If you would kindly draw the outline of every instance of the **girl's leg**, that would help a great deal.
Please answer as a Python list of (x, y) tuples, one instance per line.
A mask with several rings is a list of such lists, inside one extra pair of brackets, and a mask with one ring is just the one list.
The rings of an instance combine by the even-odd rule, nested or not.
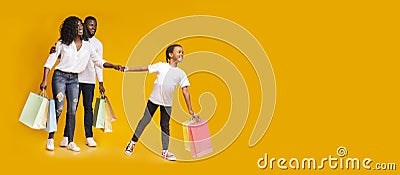
[(142, 118), (139, 122), (138, 124), (131, 140), (135, 142), (137, 142), (145, 128), (149, 123), (151, 120), (151, 119), (155, 112), (158, 107), (159, 106), (153, 103), (149, 100), (148, 100), (146, 108), (144, 114)]
[(160, 113), (161, 115), (160, 124), (162, 132), (161, 131), (162, 145), (163, 150), (168, 150), (169, 142), (170, 131), (169, 126), (170, 117), (171, 113), (171, 108), (173, 107), (167, 106), (160, 106)]

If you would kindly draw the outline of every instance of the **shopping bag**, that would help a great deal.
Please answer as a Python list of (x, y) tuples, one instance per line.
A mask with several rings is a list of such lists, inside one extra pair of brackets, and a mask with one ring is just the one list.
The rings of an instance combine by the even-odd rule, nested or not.
[(113, 118), (115, 118), (114, 113), (111, 106), (109, 101), (107, 96), (106, 98), (105, 96), (105, 106), (104, 123), (104, 127), (103, 131), (106, 133), (108, 132), (112, 132), (112, 126), (111, 122), (113, 121)]
[(210, 138), (210, 134), (208, 126), (207, 121), (201, 120), (198, 122), (194, 122), (188, 125), (188, 129), (190, 145), (190, 149), (192, 154), (192, 157), (197, 158), (201, 157), (213, 151), (211, 139)]
[(48, 132), (53, 132), (57, 131), (57, 123), (56, 116), (55, 105), (55, 101), (52, 99), (50, 99), (49, 102), (49, 111), (47, 120), (46, 127), (44, 130)]
[(102, 97), (98, 98), (96, 98), (96, 102), (94, 111), (93, 120), (93, 126), (96, 128), (104, 128), (105, 120), (105, 99)]
[(44, 96), (44, 92), (41, 93), (41, 95), (34, 93), (31, 92), (28, 97), (20, 116), (19, 121), (31, 128), (34, 129), (42, 129), (46, 128), (46, 124), (48, 112), (48, 107), (49, 101), (50, 100), (45, 97)]
[(184, 144), (185, 150), (190, 151), (190, 142), (189, 138), (188, 125), (192, 123), (193, 122), (195, 122), (191, 119), (188, 120), (183, 122), (183, 130)]
[(108, 108), (109, 113), (111, 116), (111, 122), (113, 122), (117, 119), (111, 105), (109, 98), (106, 96), (105, 97), (106, 102), (105, 105), (106, 103), (106, 108)]

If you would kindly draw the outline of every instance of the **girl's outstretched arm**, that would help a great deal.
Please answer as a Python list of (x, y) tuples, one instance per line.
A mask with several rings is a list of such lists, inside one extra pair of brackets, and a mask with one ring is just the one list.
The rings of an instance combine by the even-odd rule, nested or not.
[(148, 71), (148, 66), (140, 66), (136, 67), (125, 67), (124, 71), (127, 72), (137, 72), (144, 71)]
[(192, 106), (191, 105), (190, 94), (187, 86), (186, 86), (182, 88), (182, 92), (187, 106), (189, 114), (194, 118), (194, 119), (199, 120), (199, 116), (193, 112)]

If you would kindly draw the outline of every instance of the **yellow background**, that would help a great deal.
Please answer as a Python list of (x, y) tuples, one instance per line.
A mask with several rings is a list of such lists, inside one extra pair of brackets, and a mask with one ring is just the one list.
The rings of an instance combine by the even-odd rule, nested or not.
[[(257, 167), (257, 160), (266, 153), (273, 157), (294, 158), (313, 157), (317, 159), (331, 155), (336, 156), (337, 146), (345, 146), (349, 152), (349, 157), (370, 158), (377, 162), (395, 162), (399, 167), (400, 147), (399, 140), (399, 62), (399, 4), (395, 1), (241, 1), (163, 1), (159, 2), (149, 1), (134, 2), (117, 0), (104, 2), (90, 1), (82, 1), (78, 3), (71, 1), (9, 1), (0, 7), (1, 25), (1, 92), (3, 93), (1, 107), (2, 116), (1, 139), (2, 170), (10, 173), (51, 174), (121, 173), (172, 174), (194, 174), (217, 173), (252, 174), (394, 174), (399, 171), (332, 170), (327, 167), (323, 170), (281, 170), (277, 168), (261, 170)], [(83, 112), (81, 105), (77, 113), (77, 122), (75, 142), (83, 149), (80, 153), (74, 153), (57, 147), (62, 132), (56, 133), (56, 150), (52, 152), (45, 151), (45, 141), (48, 134), (43, 131), (35, 131), (18, 122), (19, 115), (30, 91), (38, 92), (43, 72), (43, 65), (48, 55), (49, 49), (59, 37), (58, 29), (62, 21), (69, 15), (76, 15), (82, 18), (88, 15), (94, 15), (98, 20), (98, 31), (96, 35), (104, 44), (104, 57), (114, 63), (125, 64), (134, 47), (146, 33), (164, 22), (189, 15), (210, 15), (222, 17), (233, 21), (244, 27), (254, 35), (267, 53), (274, 70), (277, 88), (277, 101), (274, 115), (271, 124), (263, 138), (254, 148), (246, 146), (255, 121), (255, 116), (251, 116), (239, 138), (226, 150), (214, 157), (198, 162), (166, 162), (139, 143), (132, 157), (124, 156), (123, 150), (132, 133), (125, 115), (122, 100), (122, 74), (112, 70), (105, 70), (105, 87), (118, 119), (113, 125), (113, 132), (105, 134), (95, 129), (95, 137), (99, 146), (93, 149), (88, 148), (84, 145)], [(65, 116), (64, 111), (58, 127), (62, 130)], [(192, 41), (190, 47), (201, 47)], [(209, 86), (204, 79), (203, 84), (195, 86)], [(146, 94), (152, 88), (146, 84)], [(186, 47), (186, 53), (190, 53), (191, 49)], [(144, 104), (138, 104), (141, 111)], [(259, 95), (250, 93), (254, 98)], [(221, 117), (221, 121), (227, 118)]]

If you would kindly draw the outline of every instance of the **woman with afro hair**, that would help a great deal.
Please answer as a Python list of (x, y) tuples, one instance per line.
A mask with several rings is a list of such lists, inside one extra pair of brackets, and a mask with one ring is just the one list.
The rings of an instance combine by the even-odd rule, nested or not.
[[(75, 117), (78, 100), (79, 90), (78, 73), (83, 72), (90, 60), (97, 66), (101, 68), (113, 68), (122, 72), (124, 67), (107, 62), (101, 59), (88, 41), (88, 38), (83, 35), (83, 26), (82, 21), (79, 17), (71, 16), (64, 20), (60, 28), (60, 36), (59, 40), (56, 44), (56, 52), (49, 55), (49, 56), (44, 66), (44, 71), (42, 83), (40, 84), (40, 88), (43, 92), (47, 87), (47, 80), (48, 74), (56, 62), (58, 57), (60, 57), (60, 61), (56, 67), (52, 79), (52, 87), (53, 97), (55, 101), (56, 117), (57, 122), (62, 112), (65, 98), (66, 96), (67, 104), (66, 123), (65, 128), (68, 134), (68, 144), (60, 146), (66, 146), (68, 150), (79, 152), (80, 148), (73, 142), (75, 126)], [(54, 132), (50, 132), (46, 144), (46, 149), (52, 151), (54, 150)]]

